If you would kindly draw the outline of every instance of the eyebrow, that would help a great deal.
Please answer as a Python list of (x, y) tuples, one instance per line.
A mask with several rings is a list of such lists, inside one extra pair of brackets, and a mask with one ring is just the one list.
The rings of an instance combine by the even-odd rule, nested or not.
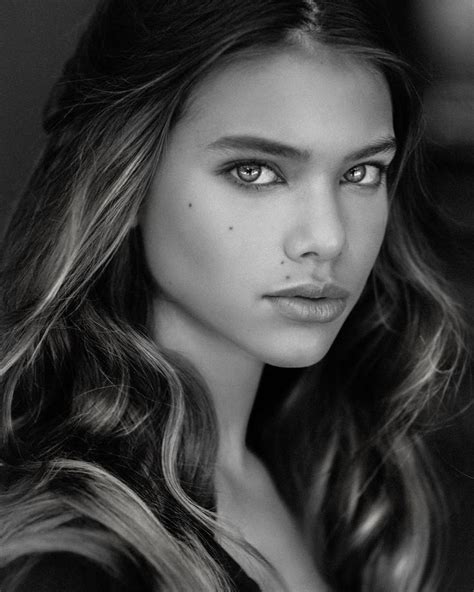
[[(245, 135), (223, 136), (222, 137), (208, 145), (206, 149), (215, 150), (251, 150), (262, 153), (294, 160), (307, 161), (311, 158), (311, 151), (257, 136)], [(379, 154), (395, 151), (397, 146), (395, 138), (392, 136), (387, 137), (383, 137), (376, 141), (349, 154), (345, 158), (348, 160), (357, 160), (370, 157)]]

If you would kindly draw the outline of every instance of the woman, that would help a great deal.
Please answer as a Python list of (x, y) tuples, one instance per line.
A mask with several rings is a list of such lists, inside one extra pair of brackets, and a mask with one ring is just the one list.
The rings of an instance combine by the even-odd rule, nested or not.
[(441, 503), (423, 443), (422, 431), (443, 394), (456, 387), (462, 350), (462, 325), (459, 312), (430, 249), (429, 235), (440, 229), (438, 215), (420, 185), (419, 104), (411, 76), (377, 15), (344, 1), (275, 0), (203, 1), (111, 0), (101, 4), (52, 95), (44, 115), (49, 141), (8, 231), (3, 252), (2, 435), (1, 554), (4, 590), (61, 589), (164, 590), (414, 591), (434, 589), (440, 544)]

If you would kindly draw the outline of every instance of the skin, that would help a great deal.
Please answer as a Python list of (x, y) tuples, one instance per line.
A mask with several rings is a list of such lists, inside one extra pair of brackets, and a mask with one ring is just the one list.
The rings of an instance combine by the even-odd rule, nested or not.
[[(155, 301), (155, 337), (159, 345), (182, 353), (193, 362), (206, 381), (216, 406), (220, 435), (218, 469), (219, 512), (239, 527), (241, 533), (270, 559), (293, 590), (322, 590), (296, 532), (291, 534), (290, 519), (265, 470), (245, 447), (246, 427), (264, 364), (286, 367), (304, 367), (321, 361), (360, 296), (382, 244), (388, 216), (387, 188), (375, 165), (361, 166), (372, 161), (388, 166), (395, 152), (387, 149), (369, 157), (354, 157), (355, 153), (393, 137), (391, 99), (383, 77), (366, 65), (338, 52), (317, 46), (313, 51), (288, 49), (236, 63), (208, 75), (197, 88), (184, 118), (175, 126), (140, 218), (147, 262), (161, 290)], [(294, 321), (282, 316), (264, 296), (281, 289), (305, 283), (320, 284), (333, 281), (349, 292), (344, 313), (329, 323)], [(238, 135), (262, 138), (297, 148), (306, 158), (276, 156), (251, 148), (216, 147), (221, 138)], [(279, 548), (269, 544), (270, 539), (284, 539)], [(266, 167), (257, 168), (262, 159)]]

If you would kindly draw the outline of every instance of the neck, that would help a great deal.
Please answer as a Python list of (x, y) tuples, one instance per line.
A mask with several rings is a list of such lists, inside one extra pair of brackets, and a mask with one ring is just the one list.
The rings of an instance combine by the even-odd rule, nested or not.
[(155, 306), (154, 334), (156, 342), (162, 347), (181, 354), (195, 366), (205, 381), (211, 396), (216, 413), (219, 433), (219, 442), (217, 463), (220, 468), (234, 472), (239, 472), (244, 470), (249, 453), (246, 447), (246, 435), (248, 423), (263, 369), (263, 363), (240, 349), (236, 345), (209, 329), (205, 328), (195, 320), (177, 310), (172, 302), (160, 301), (159, 306)]

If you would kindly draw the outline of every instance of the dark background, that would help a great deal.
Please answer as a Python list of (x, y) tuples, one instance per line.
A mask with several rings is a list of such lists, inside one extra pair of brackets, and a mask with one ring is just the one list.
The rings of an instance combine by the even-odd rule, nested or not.
[[(474, 249), (474, 208), (472, 198), (474, 151), (474, 7), (471, 0), (380, 0), (399, 35), (400, 42), (407, 52), (432, 78), (421, 87), (427, 113), (430, 167), (427, 184), (437, 201), (458, 224), (455, 236), (456, 250), (440, 239), (438, 250), (447, 264), (447, 272), (457, 287), (465, 307), (470, 326), (474, 328), (474, 274), (472, 268)], [(74, 46), (78, 36), (97, 0), (0, 0), (0, 238), (44, 142), (40, 121), (42, 108), (49, 90)], [(474, 588), (474, 410), (472, 404), (472, 367), (467, 374), (460, 394), (449, 406), (450, 415), (444, 426), (432, 435), (431, 442), (449, 497), (450, 518), (452, 532), (444, 584), (441, 590), (448, 592), (472, 592)]]

